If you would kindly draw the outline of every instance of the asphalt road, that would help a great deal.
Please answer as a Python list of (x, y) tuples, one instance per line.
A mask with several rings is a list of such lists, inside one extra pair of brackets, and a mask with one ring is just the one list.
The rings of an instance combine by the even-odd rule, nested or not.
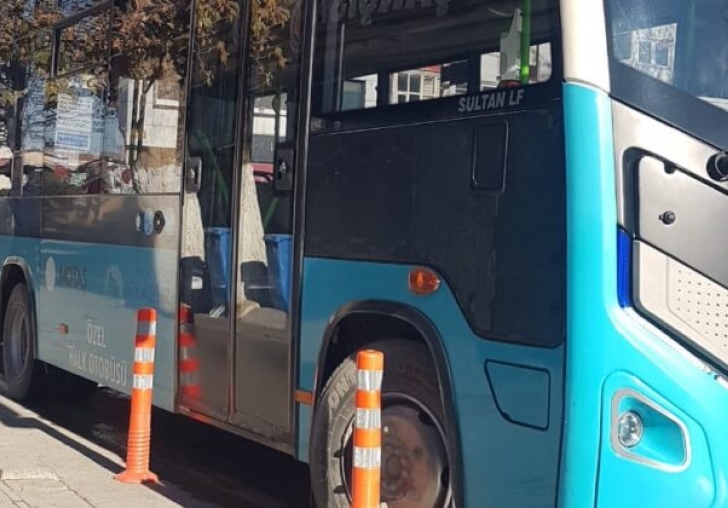
[[(197, 499), (224, 508), (310, 508), (310, 488), (307, 466), (282, 453), (274, 451), (231, 434), (191, 420), (183, 416), (170, 414), (156, 409), (153, 414), (152, 433), (151, 468), (164, 481), (172, 483)], [(109, 390), (100, 389), (89, 401), (81, 405), (58, 401), (44, 401), (28, 407), (57, 425), (77, 434), (124, 458), (125, 452), (129, 405), (128, 399)]]

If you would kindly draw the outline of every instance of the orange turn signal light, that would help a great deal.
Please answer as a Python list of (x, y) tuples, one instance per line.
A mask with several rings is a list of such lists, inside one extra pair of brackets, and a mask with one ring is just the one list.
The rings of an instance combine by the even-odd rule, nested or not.
[(409, 290), (413, 293), (419, 295), (424, 295), (431, 294), (437, 291), (441, 284), (441, 280), (437, 274), (431, 270), (424, 268), (415, 268), (410, 271), (408, 282)]

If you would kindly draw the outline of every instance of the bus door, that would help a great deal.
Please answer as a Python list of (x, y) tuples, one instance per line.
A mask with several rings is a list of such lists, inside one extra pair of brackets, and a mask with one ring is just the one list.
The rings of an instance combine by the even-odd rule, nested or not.
[[(186, 230), (205, 240), (196, 242), (197, 251), (182, 255), (182, 307), (189, 306), (193, 326), (181, 328), (194, 330), (194, 343), (200, 357), (186, 367), (180, 363), (180, 390), (182, 404), (215, 417), (225, 417), (228, 422), (270, 439), (286, 440), (290, 433), (291, 408), (290, 367), (291, 334), (290, 321), (293, 250), (292, 195), (293, 142), (295, 133), (298, 37), (287, 27), (298, 19), (296, 6), (281, 19), (285, 28), (272, 35), (261, 35), (245, 29), (219, 37), (231, 47), (227, 72), (215, 75), (211, 86), (193, 80), (188, 121), (189, 189), (185, 197)], [(185, 360), (187, 337), (180, 335), (180, 360)], [(237, 51), (248, 42), (249, 52), (244, 58)], [(254, 23), (258, 13), (254, 3), (249, 17)], [(191, 235), (185, 233), (182, 248), (184, 253)], [(189, 375), (189, 367), (198, 369), (198, 375)], [(250, 41), (238, 40), (250, 36)]]
[(283, 81), (296, 76), (289, 67), (280, 72), (286, 75), (275, 77), (280, 85), (274, 89), (264, 82), (272, 77), (263, 75), (267, 71), (254, 62), (248, 65), (249, 76), (246, 91), (246, 103), (240, 190), (240, 208), (237, 248), (238, 267), (234, 369), (234, 424), (260, 432), (277, 441), (286, 440), (290, 434), (291, 386), (291, 292), (293, 257), (292, 192), (293, 145), (295, 129), (296, 90)]
[[(240, 106), (239, 86), (242, 37), (242, 9), (226, 21), (222, 12), (211, 29), (195, 23), (191, 60), (198, 64), (193, 66), (189, 89), (186, 131), (186, 164), (183, 197), (182, 234), (180, 258), (180, 301), (178, 347), (178, 403), (185, 408), (225, 422), (229, 414), (232, 367), (229, 360), (232, 348), (234, 305), (231, 281), (234, 276), (233, 263), (233, 229), (236, 198), (234, 188), (237, 161), (236, 138)], [(198, 3), (195, 8), (196, 16), (215, 16), (204, 12), (204, 4)]]

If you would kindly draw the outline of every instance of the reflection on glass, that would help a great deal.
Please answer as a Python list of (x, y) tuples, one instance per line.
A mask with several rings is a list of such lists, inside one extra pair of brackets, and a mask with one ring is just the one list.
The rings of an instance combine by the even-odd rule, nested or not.
[[(246, 323), (264, 320), (269, 327), (282, 330), (287, 326), (290, 297), (290, 273), (292, 245), (292, 194), (276, 192), (275, 154), (282, 143), (293, 141), (295, 132), (295, 117), (288, 116), (296, 111), (299, 51), (300, 47), (300, 2), (283, 3), (276, 22), (263, 31), (255, 20), (264, 21), (269, 13), (261, 6), (253, 3), (251, 31), (251, 45), (253, 53), (249, 67), (250, 80), (246, 89), (247, 113), (244, 130), (241, 195), (242, 207), (240, 221), (239, 256), (241, 264), (237, 309), (238, 327), (244, 332)], [(354, 80), (348, 84), (347, 93), (352, 106), (363, 100), (365, 82)]]
[[(531, 46), (529, 62), (530, 71), (529, 78), (529, 83), (533, 84), (546, 82), (551, 78), (552, 72), (552, 56), (550, 43), (545, 43)], [(480, 89), (483, 90), (498, 88), (501, 78), (501, 53), (495, 52), (481, 55), (481, 65), (480, 69), (481, 83)]]
[(114, 78), (114, 87), (107, 103), (107, 119), (103, 152), (104, 158), (121, 166), (126, 165), (133, 169), (133, 191), (141, 193), (166, 192), (179, 192), (182, 163), (180, 154), (181, 132), (180, 124), (183, 120), (184, 97), (181, 77), (173, 71), (168, 71), (154, 81), (133, 79), (116, 66), (120, 60), (112, 60), (112, 74)]
[(96, 68), (84, 73), (58, 79), (53, 81), (50, 99), (46, 105), (47, 111), (45, 129), (44, 165), (46, 170), (43, 183), (44, 191), (48, 195), (89, 193), (89, 189), (99, 188), (92, 185), (94, 181), (102, 177), (104, 170), (101, 158), (104, 140), (104, 98), (106, 94), (107, 86), (104, 68)]
[(405, 74), (399, 74), (398, 77), (398, 82), (397, 80), (399, 90), (406, 90), (408, 87), (408, 82), (407, 75)]
[[(13, 164), (13, 154), (9, 147), (5, 144), (0, 144), (0, 196), (8, 196), (11, 192), (11, 171)], [(0, 121), (4, 120), (5, 117), (1, 109), (0, 112)], [(0, 143), (3, 143), (2, 139), (0, 139)]]
[(341, 111), (371, 108), (377, 105), (378, 75), (369, 75), (353, 78), (343, 83), (342, 96), (342, 104)]
[[(45, 0), (46, 4), (57, 4), (57, 10), (64, 16), (71, 16), (89, 9), (102, 3), (107, 0)], [(38, 3), (44, 2), (42, 0)]]
[[(46, 194), (179, 192), (181, 182), (183, 144), (180, 134), (185, 114), (184, 80), (188, 59), (189, 8), (185, 2), (162, 0), (140, 4), (134, 0), (40, 0), (6, 0), (0, 4), (0, 146), (22, 153), (20, 167), (25, 182), (37, 182)], [(202, 10), (238, 3), (233, 0), (198, 0)], [(220, 8), (221, 16), (227, 16), (230, 9)], [(208, 62), (198, 62), (198, 68), (204, 68)]]
[(611, 49), (614, 58), (621, 64), (703, 100), (718, 108), (728, 109), (728, 36), (728, 5), (724, 2), (712, 0), (695, 0), (688, 3), (677, 0), (608, 0), (612, 43)]
[[(557, 35), (556, 4), (549, 0), (535, 1), (530, 12), (532, 33), (527, 34), (532, 44), (528, 62), (521, 62), (520, 51), (523, 35), (512, 30), (524, 14), (515, 7), (508, 12), (493, 9), (490, 1), (455, 0), (417, 4), (407, 7), (396, 3), (384, 4), (364, 17), (358, 16), (348, 0), (323, 0), (315, 50), (313, 103), (315, 122), (322, 122), (325, 115), (339, 112), (436, 99), (506, 86), (521, 86), (549, 81), (552, 71), (550, 39)], [(356, 99), (352, 99), (352, 82), (365, 82)]]
[(413, 102), (423, 100), (438, 98), (443, 96), (441, 88), (441, 66), (436, 66), (438, 65), (396, 73), (391, 76), (397, 79), (390, 79), (391, 82), (396, 83), (396, 88), (391, 91), (390, 103), (397, 104), (395, 103)]
[[(58, 19), (53, 8), (44, 18), (44, 22), (37, 20), (33, 10), (34, 4), (26, 0), (4, 0), (0, 5), (0, 175), (1, 194), (19, 195), (23, 185), (27, 185), (29, 193), (40, 192), (40, 185), (33, 187), (29, 182), (39, 182), (41, 178), (32, 178), (35, 169), (42, 166), (42, 150), (44, 134), (44, 80), (50, 70), (52, 33), (48, 24)], [(27, 149), (27, 156), (22, 150)]]
[[(48, 173), (46, 194), (180, 192), (185, 149), (181, 132), (187, 114), (186, 77), (189, 59), (190, 14), (189, 3), (172, 0), (141, 2), (134, 0), (6, 0), (0, 3), (0, 138), (0, 146), (25, 153), (23, 167), (42, 168)], [(250, 31), (243, 31), (239, 25), (241, 4), (238, 0), (198, 0), (194, 3), (199, 23), (195, 31), (195, 56), (191, 59), (194, 81), (205, 100), (226, 100), (237, 85), (235, 75), (228, 76), (224, 90), (219, 89), (219, 75), (234, 68), (243, 33), (251, 37), (251, 88), (268, 88), (281, 70), (294, 68), (288, 62), (300, 44), (300, 10), (297, 2), (282, 1), (280, 9), (257, 8)], [(225, 140), (214, 134), (211, 145), (223, 151), (214, 155), (231, 161), (233, 129), (228, 128)], [(206, 120), (228, 122), (236, 110), (223, 108), (219, 117)], [(0, 174), (9, 163), (1, 162)]]
[(58, 38), (57, 65), (56, 73), (62, 75), (82, 69), (105, 64), (108, 54), (108, 37), (109, 11), (86, 17), (77, 23), (59, 30)]

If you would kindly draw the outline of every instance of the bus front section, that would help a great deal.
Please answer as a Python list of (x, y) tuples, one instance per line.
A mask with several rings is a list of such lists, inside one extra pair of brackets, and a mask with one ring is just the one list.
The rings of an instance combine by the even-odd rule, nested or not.
[[(317, 3), (313, 49), (309, 149), (306, 159), (300, 364), (297, 389), (315, 392), (314, 407), (300, 404), (299, 456), (310, 461), (314, 496), (319, 507), (349, 507), (356, 389), (355, 352), (371, 347), (385, 353), (382, 396), (381, 500), (390, 508), (517, 508), (552, 507), (556, 504), (562, 429), (566, 307), (566, 234), (561, 41), (557, 0), (493, 0), (373, 1), (325, 0)], [(426, 288), (416, 286), (424, 278), (435, 282)]]
[(588, 2), (563, 0), (561, 7), (564, 38), (564, 93), (568, 234), (568, 298), (565, 421), (559, 500), (564, 507), (716, 507), (728, 504), (728, 436), (724, 430), (728, 412), (728, 237), (725, 233), (728, 210), (728, 4), (718, 0), (610, 0)]

